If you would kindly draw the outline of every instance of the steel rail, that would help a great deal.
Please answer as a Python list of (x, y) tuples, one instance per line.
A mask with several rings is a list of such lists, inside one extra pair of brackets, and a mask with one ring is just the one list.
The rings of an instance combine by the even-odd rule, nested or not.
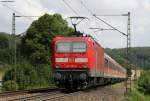
[(62, 94), (58, 91), (54, 91), (56, 92), (52, 91), (50, 93), (50, 91), (46, 93), (42, 93), (35, 95), (34, 95), (23, 97), (12, 99), (7, 101), (27, 101), (32, 100), (36, 101), (36, 99), (39, 100), (40, 98), (40, 101), (43, 99), (44, 101), (45, 97), (59, 95), (57, 94)]
[(53, 91), (59, 88), (42, 88), (38, 89), (24, 90), (13, 91), (9, 91), (1, 93), (0, 92), (0, 97), (4, 97), (9, 96), (19, 95), (27, 93), (34, 93), (48, 91)]

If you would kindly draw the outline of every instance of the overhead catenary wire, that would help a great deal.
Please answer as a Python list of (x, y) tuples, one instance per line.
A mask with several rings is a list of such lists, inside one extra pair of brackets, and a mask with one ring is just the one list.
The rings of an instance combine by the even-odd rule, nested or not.
[(93, 14), (92, 10), (91, 10), (84, 4), (82, 0), (80, 0), (81, 5), (86, 9), (87, 9), (88, 12), (93, 15)]
[(79, 15), (68, 3), (64, 0), (62, 0), (74, 13), (79, 16)]
[[(74, 8), (68, 4), (65, 0), (62, 0), (67, 7), (71, 9), (69, 10), (72, 10), (74, 14), (77, 14), (75, 15), (80, 16), (76, 10), (74, 10)], [(95, 34), (93, 35), (92, 33), (92, 36), (96, 36), (96, 37), (92, 37), (96, 40), (95, 41), (99, 42), (97, 41), (101, 39), (98, 39), (97, 38), (97, 36), (95, 32), (94, 29), (89, 29)], [(90, 28), (91, 28), (91, 25), (90, 25), (86, 22), (83, 20), (86, 24), (87, 27)], [(90, 10), (89, 9), (89, 11), (90, 11)], [(91, 34), (90, 33), (90, 35), (91, 35)], [(103, 40), (101, 40), (101, 41), (102, 41)]]
[[(25, 15), (18, 11), (12, 8), (5, 4), (1, 3), (0, 2), (1, 5), (11, 10), (16, 13), (22, 15), (20, 16), (25, 16)], [(33, 19), (26, 17), (28, 20), (33, 20)]]
[(97, 18), (97, 19), (101, 21), (113, 29), (117, 31), (126, 36), (128, 35), (118, 29), (114, 27), (102, 19), (98, 17), (94, 14), (92, 15)]
[[(62, 0), (68, 8), (70, 8), (73, 12), (75, 14), (78, 16), (81, 16), (72, 8), (74, 7), (72, 7), (64, 0)], [(89, 28), (91, 26), (87, 24), (86, 24)], [(91, 29), (93, 32), (95, 31)], [(84, 22), (85, 22), (85, 21), (84, 20)], [(86, 21), (86, 23), (87, 23), (87, 22)]]
[[(117, 31), (121, 33), (126, 36), (128, 36), (126, 34), (113, 26), (102, 19), (98, 17), (85, 5), (82, 0), (80, 0), (81, 5), (85, 6), (83, 7), (86, 8), (88, 12), (91, 12), (89, 13), (93, 15), (91, 16), (93, 16), (107, 25)], [(127, 16), (123, 14), (121, 15), (115, 15), (111, 14), (113, 15), (100, 15), (101, 16)], [(98, 15), (98, 16), (99, 16), (99, 15)]]

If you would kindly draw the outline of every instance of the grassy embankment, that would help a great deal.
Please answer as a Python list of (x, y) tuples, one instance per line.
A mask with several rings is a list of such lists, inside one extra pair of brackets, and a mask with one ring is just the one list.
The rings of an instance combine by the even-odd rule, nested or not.
[(147, 95), (140, 91), (139, 91), (137, 86), (134, 86), (131, 92), (132, 93), (130, 93), (126, 96), (125, 97), (123, 101), (150, 101), (150, 95)]

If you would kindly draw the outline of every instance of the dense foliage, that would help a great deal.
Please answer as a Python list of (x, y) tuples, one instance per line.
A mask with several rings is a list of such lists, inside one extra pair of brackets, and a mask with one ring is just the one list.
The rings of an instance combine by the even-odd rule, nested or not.
[(150, 70), (146, 71), (144, 71), (139, 78), (138, 81), (139, 90), (140, 90), (147, 94), (150, 94)]
[[(6, 87), (11, 85), (11, 81), (12, 81), (14, 82), (12, 83), (17, 85), (16, 89), (21, 89), (19, 90), (26, 89), (30, 89), (44, 87), (49, 87), (47, 86), (51, 83), (50, 80), (50, 75), (51, 77), (50, 71), (51, 71), (49, 66), (44, 64), (39, 64), (41, 65), (35, 66), (35, 67), (30, 64), (26, 62), (21, 62), (23, 63), (18, 63), (15, 68), (13, 68), (9, 70), (6, 72), (4, 77), (3, 78), (4, 81), (7, 81), (5, 82), (4, 83), (4, 87), (5, 89), (4, 90), (8, 90), (10, 89), (6, 89), (7, 88), (9, 87)], [(15, 81), (11, 79), (16, 79), (16, 81)]]
[(6, 33), (1, 32), (0, 35), (0, 62), (1, 66), (3, 64), (9, 64), (10, 62), (10, 53), (11, 55), (10, 51), (11, 52), (9, 48), (9, 43), (10, 35)]
[(150, 101), (150, 96), (143, 93), (144, 92), (139, 91), (137, 87), (132, 88), (132, 91), (126, 96), (125, 97), (122, 101)]
[(123, 101), (150, 101), (150, 95), (149, 97), (150, 93), (150, 70), (147, 70), (143, 71), (141, 75), (136, 82), (132, 87), (132, 88), (131, 92), (127, 95)]

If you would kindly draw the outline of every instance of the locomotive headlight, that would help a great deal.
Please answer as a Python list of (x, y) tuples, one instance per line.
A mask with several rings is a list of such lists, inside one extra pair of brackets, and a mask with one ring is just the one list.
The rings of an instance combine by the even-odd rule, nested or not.
[(68, 62), (68, 58), (56, 58), (56, 62)]
[(57, 64), (55, 67), (56, 68), (60, 68)]
[(85, 64), (84, 63), (83, 68), (87, 68), (87, 64)]
[(88, 58), (75, 58), (75, 62), (88, 62)]

